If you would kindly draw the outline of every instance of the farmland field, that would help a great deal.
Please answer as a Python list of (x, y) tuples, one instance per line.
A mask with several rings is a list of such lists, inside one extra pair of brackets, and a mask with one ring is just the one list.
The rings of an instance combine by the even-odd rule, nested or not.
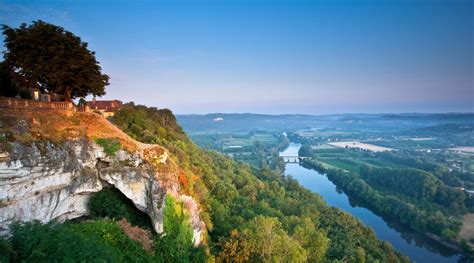
[(271, 133), (255, 133), (255, 134), (244, 136), (233, 136), (229, 138), (222, 139), (222, 149), (225, 150), (234, 148), (235, 149), (241, 148), (244, 149), (253, 147), (255, 142), (259, 142), (265, 145), (277, 145), (279, 141), (275, 135)]
[(372, 144), (362, 143), (358, 141), (347, 141), (343, 142), (331, 142), (327, 144), (329, 144), (337, 147), (348, 148), (358, 148), (375, 152), (387, 151), (391, 151), (393, 149), (389, 148), (375, 145)]
[(346, 171), (353, 172), (358, 172), (359, 168), (359, 164), (351, 159), (330, 158), (325, 158), (320, 160), (322, 162), (338, 168), (342, 169)]
[(457, 151), (469, 153), (474, 153), (474, 147), (457, 147), (453, 148), (449, 148), (449, 150), (453, 151)]

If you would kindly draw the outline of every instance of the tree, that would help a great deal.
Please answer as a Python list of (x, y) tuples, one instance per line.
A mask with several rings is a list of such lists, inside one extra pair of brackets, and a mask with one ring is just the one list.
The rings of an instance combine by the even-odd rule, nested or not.
[(96, 60), (94, 52), (88, 50), (87, 43), (81, 41), (79, 37), (61, 27), (40, 21), (35, 21), (29, 26), (24, 23), (18, 28), (12, 28), (3, 24), (3, 33), (5, 37), (5, 47), (4, 58), (9, 70), (21, 87), (29, 88), (38, 88), (44, 92), (53, 92), (62, 95), (68, 101), (77, 97), (84, 97), (88, 95), (101, 96), (105, 94), (105, 86), (109, 84), (109, 77), (101, 72), (101, 68)]
[(231, 239), (226, 242), (221, 243), (223, 250), (218, 259), (225, 262), (230, 261), (242, 262), (243, 261), (260, 262), (305, 262), (307, 258), (307, 253), (300, 245), (297, 241), (288, 236), (287, 232), (283, 229), (278, 219), (264, 216), (257, 216), (243, 227), (242, 232), (231, 231)]
[(5, 62), (0, 62), (0, 96), (12, 97), (18, 95), (18, 90), (13, 81), (7, 66)]
[(304, 145), (299, 149), (298, 154), (301, 157), (312, 157), (313, 153), (313, 150), (310, 145)]

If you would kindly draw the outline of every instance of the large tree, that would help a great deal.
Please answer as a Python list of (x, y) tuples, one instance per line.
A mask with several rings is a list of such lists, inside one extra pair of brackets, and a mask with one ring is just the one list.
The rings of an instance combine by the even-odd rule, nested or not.
[(18, 95), (18, 90), (13, 81), (7, 66), (5, 62), (0, 62), (0, 96), (12, 97)]
[(109, 84), (109, 77), (101, 72), (101, 68), (95, 57), (95, 53), (89, 50), (86, 43), (72, 33), (61, 27), (40, 21), (35, 21), (31, 25), (23, 24), (18, 28), (12, 28), (6, 25), (2, 26), (5, 37), (5, 46), (4, 59), (12, 75), (22, 87), (38, 88), (43, 91), (52, 92), (63, 95), (67, 101), (77, 97), (84, 97), (88, 95), (101, 96), (105, 94), (105, 86)]

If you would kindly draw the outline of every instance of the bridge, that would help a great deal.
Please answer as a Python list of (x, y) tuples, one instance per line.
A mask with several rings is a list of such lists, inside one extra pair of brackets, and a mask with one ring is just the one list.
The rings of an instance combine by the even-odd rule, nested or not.
[(301, 160), (309, 158), (310, 157), (302, 157), (295, 155), (286, 155), (282, 156), (279, 157), (282, 157), (285, 163), (299, 163)]

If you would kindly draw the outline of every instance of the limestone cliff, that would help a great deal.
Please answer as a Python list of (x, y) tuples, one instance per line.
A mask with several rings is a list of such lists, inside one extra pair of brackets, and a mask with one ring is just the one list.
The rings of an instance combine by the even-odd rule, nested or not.
[[(205, 227), (199, 216), (199, 205), (189, 196), (181, 194), (177, 176), (179, 169), (168, 154), (167, 150), (157, 145), (144, 145), (131, 139), (105, 120), (92, 114), (79, 113), (57, 116), (41, 113), (34, 115), (23, 113), (0, 111), (0, 134), (5, 138), (0, 149), (0, 233), (6, 234), (10, 223), (16, 220), (22, 221), (39, 220), (46, 223), (52, 220), (63, 221), (87, 215), (87, 202), (91, 195), (105, 187), (115, 187), (134, 203), (137, 208), (150, 216), (156, 232), (163, 233), (163, 213), (165, 196), (170, 195), (183, 202), (190, 215), (190, 223), (194, 230), (194, 242), (199, 245)], [(92, 141), (94, 136), (107, 136), (119, 139), (124, 147), (109, 157), (102, 147)], [(65, 130), (67, 135), (59, 140), (49, 133), (64, 134)], [(47, 123), (49, 127), (42, 127)]]

